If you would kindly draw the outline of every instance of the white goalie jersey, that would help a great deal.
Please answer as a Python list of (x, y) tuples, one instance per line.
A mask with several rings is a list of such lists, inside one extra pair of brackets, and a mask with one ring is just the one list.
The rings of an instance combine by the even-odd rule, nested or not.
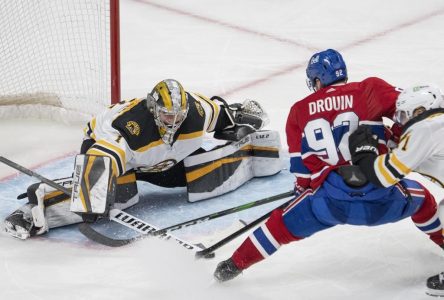
[(396, 183), (406, 175), (412, 171), (416, 171), (435, 183), (444, 188), (444, 109), (434, 109), (423, 113), (417, 120), (411, 124), (407, 123), (400, 140), (398, 147), (392, 152), (378, 157), (374, 163), (374, 167), (376, 175), (381, 183), (385, 186), (389, 186)]
[(86, 137), (95, 140), (94, 145), (88, 150), (87, 154), (107, 156), (111, 158), (117, 176), (124, 174), (127, 170), (140, 168), (148, 172), (164, 171), (170, 168), (201, 147), (205, 132), (214, 131), (221, 109), (218, 103), (198, 94), (187, 93), (190, 105), (188, 116), (176, 133), (173, 145), (166, 144), (162, 141), (159, 130), (149, 109), (144, 99), (135, 99), (117, 104), (111, 107), (105, 112), (90, 121), (85, 129)]

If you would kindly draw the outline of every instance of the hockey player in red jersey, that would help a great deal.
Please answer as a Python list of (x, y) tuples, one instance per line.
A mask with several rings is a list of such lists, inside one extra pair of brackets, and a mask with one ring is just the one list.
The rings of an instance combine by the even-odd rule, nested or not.
[[(437, 217), (437, 208), (433, 196), (416, 181), (404, 180), (389, 188), (380, 188), (368, 182), (358, 166), (352, 166), (348, 142), (349, 135), (361, 124), (369, 125), (376, 137), (380, 154), (387, 151), (382, 117), (392, 118), (395, 111), (395, 103), (400, 91), (379, 78), (369, 78), (361, 82), (347, 83), (347, 70), (341, 54), (334, 50), (329, 49), (312, 55), (306, 71), (309, 85), (315, 92), (294, 104), (289, 113), (286, 130), (290, 156), (290, 171), (296, 175), (295, 192), (296, 198), (284, 209), (275, 209), (265, 223), (256, 229), (241, 245), (230, 258), (218, 264), (214, 274), (215, 278), (220, 281), (231, 280), (245, 269), (271, 255), (279, 249), (282, 245), (308, 237), (315, 233), (332, 227), (339, 224), (374, 226), (397, 221), (410, 216), (419, 229), (423, 230), (437, 244), (442, 246), (444, 242), (441, 233), (442, 226)], [(433, 223), (433, 228), (421, 226)]]

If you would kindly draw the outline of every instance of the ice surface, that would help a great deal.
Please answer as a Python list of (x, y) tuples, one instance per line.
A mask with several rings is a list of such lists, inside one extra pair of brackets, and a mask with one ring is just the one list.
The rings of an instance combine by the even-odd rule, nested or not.
[[(342, 52), (348, 65), (350, 81), (358, 81), (370, 76), (378, 76), (397, 86), (433, 82), (444, 88), (444, 5), (441, 0), (414, 1), (350, 0), (329, 1), (209, 0), (166, 1), (121, 0), (122, 44), (122, 92), (124, 98), (142, 97), (159, 81), (166, 78), (174, 78), (182, 82), (186, 89), (209, 95), (223, 95), (230, 102), (240, 102), (247, 98), (258, 99), (269, 113), (271, 122), (268, 128), (278, 130), (285, 145), (285, 120), (290, 106), (298, 99), (308, 94), (305, 84), (305, 63), (314, 51), (335, 48)], [(221, 285), (213, 281), (212, 274), (217, 262), (228, 257), (243, 239), (239, 238), (217, 251), (217, 259), (195, 261), (192, 255), (174, 244), (152, 239), (146, 239), (131, 246), (115, 249), (106, 248), (88, 241), (72, 226), (51, 231), (48, 235), (22, 242), (0, 233), (0, 299), (284, 299), (415, 299), (432, 299), (424, 294), (426, 278), (444, 269), (443, 253), (408, 220), (375, 228), (339, 226), (302, 241), (281, 248), (275, 255), (245, 271), (238, 279)], [(78, 150), (82, 137), (82, 127), (39, 120), (0, 120), (1, 154), (51, 178), (69, 175), (74, 153)], [(149, 185), (140, 186), (145, 195), (140, 206), (131, 211), (160, 227), (289, 190), (292, 183), (291, 175), (285, 171), (269, 180), (254, 180), (236, 192), (208, 201), (188, 203), (183, 189), (162, 190)], [(239, 219), (250, 221), (281, 202), (272, 204), (184, 229), (176, 234), (183, 238), (210, 244), (240, 227)], [(0, 220), (24, 202), (14, 198), (35, 180), (0, 165)], [(436, 188), (435, 193), (441, 198), (444, 194)]]

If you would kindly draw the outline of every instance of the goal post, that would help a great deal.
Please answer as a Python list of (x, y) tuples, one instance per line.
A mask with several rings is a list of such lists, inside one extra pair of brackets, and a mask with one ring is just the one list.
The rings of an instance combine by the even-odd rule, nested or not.
[(120, 51), (119, 0), (0, 0), (0, 118), (21, 117), (51, 118), (66, 121), (87, 119), (109, 105), (120, 101)]
[(120, 68), (120, 13), (119, 0), (110, 0), (110, 53), (111, 75), (111, 104), (118, 103), (121, 99), (121, 91)]

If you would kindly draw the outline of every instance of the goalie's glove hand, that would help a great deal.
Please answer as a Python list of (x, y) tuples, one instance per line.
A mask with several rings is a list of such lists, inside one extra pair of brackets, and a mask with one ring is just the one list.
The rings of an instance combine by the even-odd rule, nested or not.
[(42, 234), (48, 231), (48, 227), (46, 222), (42, 227), (35, 226), (33, 215), (36, 211), (36, 205), (31, 204), (27, 204), (20, 208), (15, 211), (4, 220), (5, 231), (13, 237), (25, 240), (33, 236)]
[(360, 125), (357, 130), (352, 133), (349, 138), (349, 148), (351, 155), (353, 164), (358, 165), (360, 160), (370, 155), (372, 156), (376, 156), (379, 154), (378, 147), (378, 139), (376, 135), (372, 133), (370, 126)]
[(236, 103), (229, 105), (229, 109), (233, 112), (234, 121), (234, 125), (238, 125), (240, 126), (244, 125), (253, 127), (256, 130), (260, 130), (269, 123), (269, 119), (267, 114), (258, 102), (254, 100), (245, 100), (242, 104)]

